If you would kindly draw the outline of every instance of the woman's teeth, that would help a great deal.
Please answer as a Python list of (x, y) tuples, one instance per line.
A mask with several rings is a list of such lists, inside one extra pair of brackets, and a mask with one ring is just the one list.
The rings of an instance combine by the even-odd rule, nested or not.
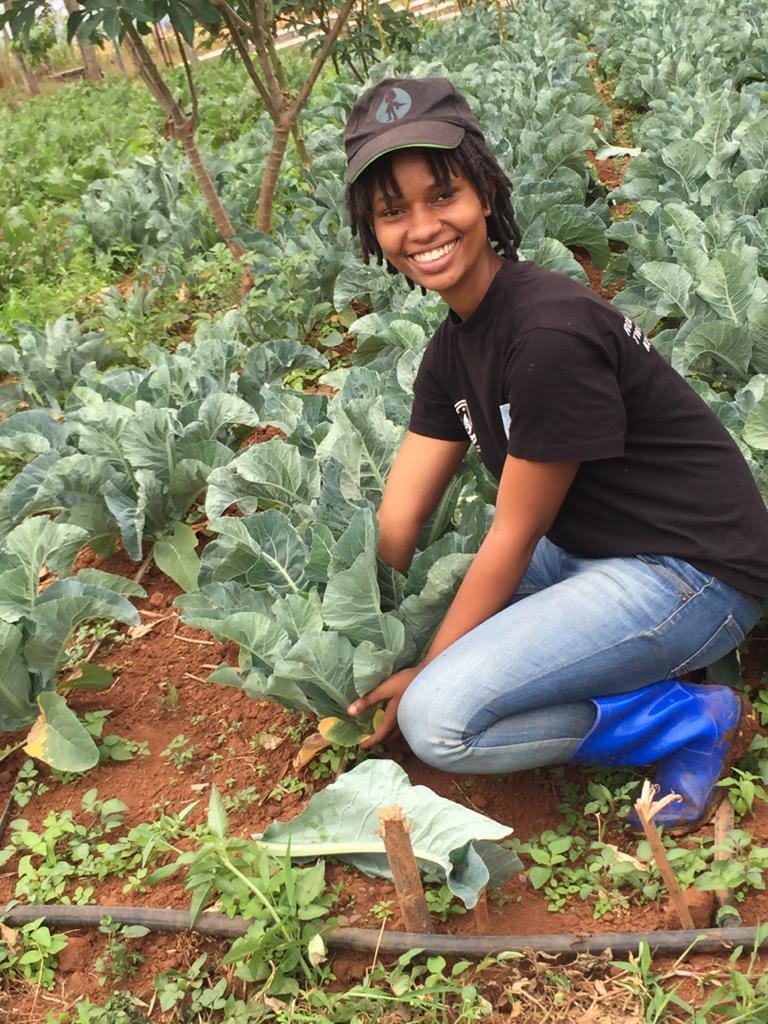
[(457, 239), (451, 242), (429, 251), (415, 254), (411, 257), (415, 262), (424, 264), (435, 261), (451, 251), (457, 244)]

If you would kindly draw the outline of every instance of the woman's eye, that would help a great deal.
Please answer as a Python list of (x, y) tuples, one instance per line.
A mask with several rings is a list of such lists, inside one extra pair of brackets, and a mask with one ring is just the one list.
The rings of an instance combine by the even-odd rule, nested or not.
[(451, 200), (455, 195), (455, 190), (451, 189), (440, 193), (436, 198), (436, 202), (445, 202)]

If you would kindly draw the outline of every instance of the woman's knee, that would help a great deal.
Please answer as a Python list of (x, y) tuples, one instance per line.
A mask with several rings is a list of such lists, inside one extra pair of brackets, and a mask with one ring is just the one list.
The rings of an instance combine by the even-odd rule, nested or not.
[(414, 680), (403, 695), (398, 710), (398, 724), (405, 739), (412, 751), (419, 759), (433, 767), (449, 771), (466, 750), (462, 731), (441, 703), (425, 671)]

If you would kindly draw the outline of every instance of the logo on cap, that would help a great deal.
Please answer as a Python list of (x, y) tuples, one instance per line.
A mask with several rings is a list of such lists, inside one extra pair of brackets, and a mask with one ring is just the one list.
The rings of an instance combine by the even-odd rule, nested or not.
[(411, 96), (404, 90), (400, 88), (388, 88), (385, 93), (376, 111), (376, 120), (384, 125), (402, 119), (409, 111), (412, 105)]

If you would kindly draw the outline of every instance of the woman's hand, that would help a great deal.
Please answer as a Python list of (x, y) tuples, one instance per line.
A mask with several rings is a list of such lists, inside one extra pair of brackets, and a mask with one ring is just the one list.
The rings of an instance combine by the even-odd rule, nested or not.
[(377, 729), (360, 743), (361, 748), (366, 749), (375, 745), (387, 737), (396, 725), (398, 707), (404, 693), (414, 678), (423, 669), (423, 664), (403, 669), (395, 673), (367, 694), (350, 704), (347, 710), (350, 715), (356, 716), (380, 702), (386, 700), (387, 704), (382, 721)]

